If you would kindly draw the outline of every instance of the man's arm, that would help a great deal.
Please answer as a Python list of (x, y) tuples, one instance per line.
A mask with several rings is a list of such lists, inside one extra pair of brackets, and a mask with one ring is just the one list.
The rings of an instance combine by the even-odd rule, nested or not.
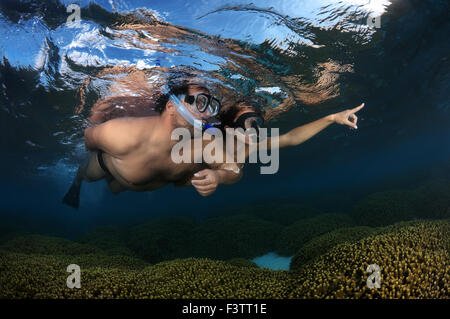
[(296, 146), (306, 141), (314, 136), (334, 122), (333, 118), (334, 114), (331, 114), (320, 119), (304, 125), (293, 129), (287, 133), (279, 136), (279, 148), (290, 146)]
[[(308, 140), (333, 123), (336, 123), (349, 126), (356, 129), (357, 117), (354, 113), (355, 113), (365, 106), (363, 102), (361, 105), (355, 108), (342, 111), (342, 112), (331, 114), (320, 119), (296, 128), (283, 135), (279, 136), (279, 148), (290, 146), (296, 146)], [(268, 138), (267, 144), (267, 148), (271, 149), (271, 138)], [(263, 140), (259, 146), (261, 147), (265, 147), (266, 141)]]

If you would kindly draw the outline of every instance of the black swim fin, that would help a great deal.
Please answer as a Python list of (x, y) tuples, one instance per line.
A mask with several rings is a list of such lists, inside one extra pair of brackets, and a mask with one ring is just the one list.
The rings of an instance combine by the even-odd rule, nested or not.
[(72, 207), (76, 209), (78, 209), (80, 200), (80, 193), (82, 181), (83, 180), (78, 177), (78, 173), (77, 176), (73, 182), (70, 188), (64, 197), (62, 201), (62, 203)]

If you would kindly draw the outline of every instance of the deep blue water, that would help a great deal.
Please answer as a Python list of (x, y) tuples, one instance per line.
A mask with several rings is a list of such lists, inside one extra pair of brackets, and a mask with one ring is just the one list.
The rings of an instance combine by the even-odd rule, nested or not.
[[(127, 224), (161, 215), (190, 215), (201, 217), (220, 211), (230, 211), (258, 201), (300, 202), (327, 210), (346, 210), (369, 192), (399, 187), (409, 188), (429, 178), (442, 177), (450, 178), (450, 120), (449, 1), (384, 1), (347, 1), (255, 1), (251, 4), (245, 1), (134, 1), (3, 1), (0, 5), (0, 55), (0, 145), (2, 150), (0, 180), (2, 223), (60, 235), (75, 236), (95, 226), (107, 224)], [(106, 94), (111, 81), (98, 74), (103, 70), (119, 65), (138, 68), (150, 73), (157, 67), (188, 67), (234, 94), (252, 94), (267, 98), (267, 109), (276, 108), (285, 97), (295, 97), (296, 105), (267, 123), (269, 127), (279, 127), (282, 132), (340, 110), (366, 103), (365, 107), (359, 114), (358, 131), (334, 124), (301, 146), (280, 150), (280, 171), (274, 175), (260, 175), (258, 165), (246, 165), (243, 180), (232, 186), (221, 186), (214, 195), (204, 199), (191, 188), (177, 189), (169, 186), (151, 193), (126, 192), (114, 197), (103, 182), (83, 184), (80, 209), (76, 211), (61, 204), (61, 199), (69, 186), (80, 162), (86, 160), (82, 133), (92, 105)], [(131, 27), (119, 29), (123, 36), (118, 36), (112, 25), (128, 14), (143, 20), (145, 12), (185, 33), (152, 35), (161, 38), (158, 45), (147, 45)], [(78, 3), (82, 9), (80, 26), (67, 27), (65, 7), (70, 3)], [(367, 27), (365, 20), (372, 10), (381, 15), (381, 28)], [(80, 89), (88, 78), (92, 80), (82, 95)], [(77, 113), (82, 97), (86, 100), (83, 110)], [(263, 88), (276, 88), (277, 93), (265, 93)]]

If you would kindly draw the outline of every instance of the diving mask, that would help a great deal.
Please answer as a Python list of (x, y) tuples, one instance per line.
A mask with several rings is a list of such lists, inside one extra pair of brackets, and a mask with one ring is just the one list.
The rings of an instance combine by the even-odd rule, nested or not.
[[(190, 123), (194, 128), (200, 129), (204, 131), (210, 128), (214, 128), (222, 123), (213, 116), (203, 117), (199, 119), (193, 116), (193, 115), (186, 107), (181, 101), (179, 97), (178, 97), (171, 93), (170, 99), (176, 107), (177, 111), (182, 115), (184, 119)], [(181, 99), (185, 99), (185, 95), (180, 95)]]
[(241, 128), (245, 131), (252, 128), (255, 130), (256, 136), (255, 134), (251, 134), (252, 142), (257, 142), (258, 144), (260, 140), (259, 135), (259, 131), (260, 127), (262, 127), (264, 123), (264, 118), (259, 114), (255, 112), (246, 112), (242, 114), (241, 114), (234, 123), (233, 122), (235, 128)]
[[(244, 130), (250, 127), (252, 127), (256, 129), (257, 130), (264, 124), (264, 120), (262, 116), (259, 114), (255, 112), (246, 112), (239, 116), (235, 122), (234, 123), (234, 127), (240, 127), (244, 129)], [(245, 125), (248, 119), (251, 119), (250, 123), (248, 123), (246, 124), (251, 124), (249, 125)]]

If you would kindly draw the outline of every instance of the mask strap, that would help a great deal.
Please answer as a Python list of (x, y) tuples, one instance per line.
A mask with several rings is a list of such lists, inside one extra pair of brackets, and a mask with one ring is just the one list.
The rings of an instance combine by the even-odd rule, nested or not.
[(240, 127), (245, 128), (245, 122), (248, 118), (255, 117), (261, 118), (263, 123), (264, 123), (264, 119), (261, 116), (261, 115), (255, 112), (247, 112), (239, 116), (234, 126), (235, 127)]

